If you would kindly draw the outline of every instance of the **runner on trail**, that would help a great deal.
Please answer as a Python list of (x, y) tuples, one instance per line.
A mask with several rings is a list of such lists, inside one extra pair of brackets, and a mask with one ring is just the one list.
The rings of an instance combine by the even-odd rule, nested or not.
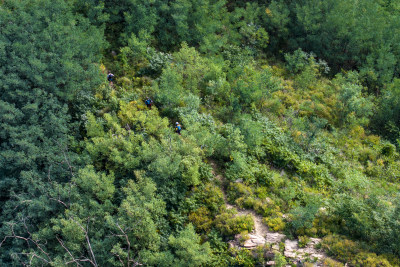
[(152, 105), (153, 101), (148, 97), (146, 97), (145, 103), (147, 107), (151, 110), (152, 109)]
[(113, 74), (109, 71), (108, 70), (107, 80), (111, 83), (112, 83), (114, 78), (114, 74)]
[(179, 134), (180, 135), (181, 135), (180, 131), (181, 133), (181, 128), (182, 128), (180, 124), (178, 123), (180, 122), (176, 122), (175, 128), (175, 132)]

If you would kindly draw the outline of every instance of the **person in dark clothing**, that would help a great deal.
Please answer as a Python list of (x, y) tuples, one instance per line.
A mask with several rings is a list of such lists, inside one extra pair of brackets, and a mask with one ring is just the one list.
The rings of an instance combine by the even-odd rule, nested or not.
[(182, 134), (180, 133), (182, 128), (180, 124), (177, 122), (176, 123), (175, 128), (175, 132), (179, 134), (180, 135)]
[(152, 109), (152, 104), (153, 102), (148, 96), (145, 101), (146, 106), (150, 109)]
[(114, 76), (109, 70), (108, 72), (107, 79), (111, 84), (113, 82)]

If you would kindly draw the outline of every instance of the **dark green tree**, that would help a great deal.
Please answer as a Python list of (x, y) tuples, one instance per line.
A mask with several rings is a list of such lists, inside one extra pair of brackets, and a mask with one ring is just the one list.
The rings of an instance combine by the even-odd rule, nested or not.
[[(27, 226), (32, 233), (42, 221), (47, 219), (63, 205), (57, 205), (57, 184), (64, 183), (73, 175), (74, 156), (67, 150), (73, 124), (69, 124), (73, 118), (79, 118), (85, 107), (84, 103), (88, 104), (91, 90), (101, 82), (98, 63), (100, 50), (103, 45), (101, 31), (91, 26), (88, 20), (73, 13), (71, 6), (64, 1), (36, 0), (34, 1), (4, 1), (0, 9), (0, 72), (2, 76), (0, 83), (0, 205), (1, 236), (10, 235), (8, 222), (16, 224), (13, 230), (17, 231)], [(20, 241), (14, 246), (7, 246), (12, 243), (2, 243), (1, 261), (8, 266), (12, 251), (17, 251), (24, 246)]]
[(388, 84), (386, 88), (382, 90), (382, 95), (379, 100), (379, 106), (378, 111), (373, 118), (372, 125), (375, 131), (381, 134), (385, 135), (385, 137), (394, 142), (400, 137), (400, 79), (395, 79), (392, 83)]
[(398, 43), (398, 15), (395, 8), (390, 10), (384, 7), (376, 0), (358, 1), (347, 1), (343, 0), (337, 1), (330, 0), (326, 1), (315, 0), (309, 1), (300, 0), (288, 1), (271, 1), (263, 16), (267, 30), (273, 38), (271, 48), (276, 51), (284, 49), (295, 50), (299, 47), (308, 52), (314, 52), (317, 56), (326, 60), (336, 73), (342, 68), (350, 70), (357, 69), (361, 72), (364, 83), (369, 86), (372, 92), (376, 92), (378, 86), (390, 81), (398, 75), (399, 63), (397, 59), (400, 51)]
[(125, 0), (121, 1), (117, 0), (109, 0), (105, 2), (105, 13), (109, 15), (109, 18), (106, 29), (106, 37), (115, 48), (126, 44), (132, 33), (138, 35), (140, 31), (146, 31), (149, 33), (153, 33), (157, 24), (158, 18), (158, 7), (159, 1), (157, 0), (146, 1), (132, 0)]

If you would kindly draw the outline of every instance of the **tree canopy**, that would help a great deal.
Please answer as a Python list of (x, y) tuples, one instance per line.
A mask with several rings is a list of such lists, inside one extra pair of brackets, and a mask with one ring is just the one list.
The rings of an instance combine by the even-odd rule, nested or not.
[[(397, 1), (369, 0), (362, 1), (302, 0), (240, 1), (218, 0), (125, 1), (102, 0), (79, 1), (53, 0), (3, 0), (0, 7), (0, 266), (266, 266), (272, 259), (277, 266), (315, 263), (327, 266), (400, 266), (399, 195), (400, 182), (399, 57), (399, 29), (400, 7)], [(280, 240), (267, 244), (266, 233), (279, 232)], [(319, 253), (317, 257), (303, 254), (305, 247)], [(114, 74), (114, 81), (106, 81), (108, 71)], [(297, 244), (297, 253), (290, 253), (291, 244)], [(144, 103), (147, 97), (153, 101), (151, 108)]]

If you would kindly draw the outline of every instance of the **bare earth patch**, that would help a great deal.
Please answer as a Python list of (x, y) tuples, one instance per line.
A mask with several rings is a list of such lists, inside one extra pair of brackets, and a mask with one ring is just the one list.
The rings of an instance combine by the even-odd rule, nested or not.
[[(237, 216), (247, 215), (251, 215), (254, 223), (254, 229), (249, 235), (249, 239), (247, 240), (241, 245), (239, 241), (241, 235), (236, 235), (234, 240), (228, 242), (231, 247), (241, 247), (247, 249), (253, 249), (259, 246), (263, 246), (267, 244), (271, 245), (273, 251), (279, 251), (279, 243), (283, 242), (285, 247), (284, 252), (284, 257), (291, 259), (295, 262), (315, 262), (314, 266), (322, 266), (322, 261), (327, 257), (325, 253), (315, 248), (316, 245), (322, 241), (318, 238), (310, 238), (310, 241), (305, 248), (299, 248), (298, 244), (298, 240), (289, 240), (284, 234), (269, 231), (268, 226), (263, 223), (263, 216), (256, 214), (253, 210), (239, 209), (234, 205), (230, 204), (227, 199), (224, 186), (226, 182), (224, 177), (219, 173), (217, 164), (215, 162), (211, 162), (215, 179), (222, 185), (222, 190), (224, 197), (225, 204), (227, 209), (237, 209)], [(268, 265), (273, 265), (274, 261), (270, 261)]]

